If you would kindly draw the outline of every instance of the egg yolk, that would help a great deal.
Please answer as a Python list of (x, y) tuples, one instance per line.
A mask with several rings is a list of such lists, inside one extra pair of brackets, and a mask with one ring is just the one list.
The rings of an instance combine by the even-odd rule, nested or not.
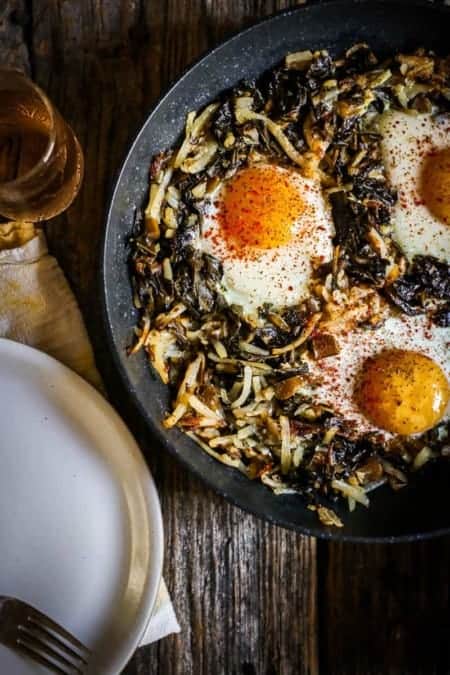
[(365, 361), (360, 382), (356, 391), (357, 402), (369, 420), (379, 428), (401, 435), (408, 435), (422, 432), (435, 426), (443, 416), (450, 397), (450, 389), (445, 375), (439, 366), (429, 357), (413, 351), (389, 350)]
[(290, 241), (294, 233), (294, 226), (297, 219), (305, 210), (305, 205), (294, 182), (290, 177), (287, 170), (280, 170), (270, 166), (246, 168), (238, 172), (226, 186), (219, 210), (219, 221), (222, 233), (228, 244), (238, 250), (249, 246), (264, 249), (270, 249), (285, 245)]
[(439, 152), (430, 154), (427, 158), (424, 165), (422, 176), (422, 183), (421, 188), (423, 201), (431, 213), (438, 219), (448, 225), (450, 225), (450, 147)]

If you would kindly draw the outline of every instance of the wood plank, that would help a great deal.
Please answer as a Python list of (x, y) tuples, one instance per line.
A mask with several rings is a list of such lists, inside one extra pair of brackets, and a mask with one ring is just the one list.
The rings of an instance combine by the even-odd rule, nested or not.
[[(251, 22), (253, 18), (295, 2), (169, 0), (165, 3), (118, 0), (33, 0), (30, 52), (36, 79), (47, 91), (76, 130), (86, 154), (86, 177), (80, 197), (68, 212), (48, 225), (51, 248), (57, 255), (83, 307), (92, 337), (98, 337), (95, 279), (105, 205), (110, 185), (129, 141), (162, 89), (202, 52), (231, 31)], [(129, 675), (169, 674), (255, 674), (314, 675), (317, 671), (317, 626), (314, 541), (262, 523), (225, 503), (156, 449), (144, 435), (140, 436), (156, 478), (162, 501), (166, 532), (167, 552), (164, 572), (182, 627), (182, 633), (140, 650), (125, 671)], [(129, 411), (127, 419), (138, 434), (138, 422)], [(120, 398), (118, 388), (110, 391), (116, 401)]]
[(6, 66), (20, 68), (26, 71), (30, 69), (28, 48), (26, 43), (25, 36), (31, 25), (31, 18), (25, 4), (25, 0), (2, 0), (0, 3), (0, 31), (1, 65)]
[(396, 545), (320, 544), (318, 556), (320, 561), (319, 587), (323, 589), (320, 598), (321, 672), (333, 675), (439, 675), (450, 672), (450, 644), (448, 637), (450, 631), (449, 596), (450, 538), (440, 538), (428, 541)]

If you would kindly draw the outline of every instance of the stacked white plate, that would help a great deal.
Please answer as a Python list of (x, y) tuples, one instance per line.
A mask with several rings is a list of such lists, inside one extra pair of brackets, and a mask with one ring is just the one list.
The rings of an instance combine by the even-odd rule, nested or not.
[[(161, 578), (163, 541), (160, 507), (154, 484), (134, 439), (113, 409), (98, 392), (66, 367), (41, 352), (7, 340), (0, 340), (0, 594), (18, 597), (44, 612), (71, 632), (94, 651), (89, 671), (98, 675), (119, 673), (138, 645), (151, 615)], [(27, 675), (48, 672), (0, 645), (0, 674)]]

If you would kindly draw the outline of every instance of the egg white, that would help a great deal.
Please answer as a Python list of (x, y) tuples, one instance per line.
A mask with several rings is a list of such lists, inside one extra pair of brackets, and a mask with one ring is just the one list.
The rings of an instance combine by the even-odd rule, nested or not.
[(202, 250), (218, 258), (223, 264), (222, 290), (227, 303), (241, 306), (244, 314), (252, 314), (258, 306), (268, 303), (275, 307), (290, 306), (297, 304), (309, 295), (308, 286), (311, 278), (313, 261), (323, 263), (330, 261), (333, 253), (332, 240), (334, 228), (330, 210), (323, 197), (319, 183), (302, 176), (299, 172), (278, 167), (270, 167), (277, 171), (286, 173), (291, 182), (296, 188), (306, 206), (305, 211), (299, 215), (292, 228), (294, 235), (288, 244), (271, 249), (253, 248), (247, 257), (237, 257), (222, 236), (218, 216), (219, 208), (217, 204), (220, 199), (222, 187), (205, 202), (202, 208), (202, 236), (199, 243)]
[(416, 114), (397, 111), (390, 111), (381, 116), (377, 126), (382, 136), (381, 144), (384, 163), (391, 183), (398, 191), (398, 200), (392, 212), (393, 237), (409, 260), (416, 255), (430, 255), (450, 263), (450, 228), (435, 217), (424, 204), (420, 189), (421, 175), (426, 157), (432, 152), (442, 150), (450, 146), (450, 119), (429, 114)]
[[(354, 399), (355, 387), (366, 360), (386, 350), (392, 349), (411, 350), (427, 356), (440, 366), (448, 379), (450, 379), (450, 359), (448, 347), (449, 336), (448, 329), (435, 326), (425, 315), (411, 316), (402, 315), (396, 316), (392, 315), (378, 329), (368, 329), (358, 328), (337, 338), (340, 348), (339, 354), (315, 361), (310, 359), (309, 364), (311, 376), (320, 382), (314, 387), (313, 394), (315, 402), (329, 406), (349, 423), (357, 433), (378, 432), (383, 438), (390, 438), (394, 435), (373, 425), (364, 415)], [(450, 405), (443, 419), (450, 419)]]

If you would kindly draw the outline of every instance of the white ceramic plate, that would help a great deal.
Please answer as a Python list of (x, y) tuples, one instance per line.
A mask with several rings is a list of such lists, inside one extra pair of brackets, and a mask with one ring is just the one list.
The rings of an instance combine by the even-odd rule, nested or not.
[[(11, 341), (0, 339), (0, 595), (11, 595), (27, 601), (59, 622), (93, 650), (94, 658), (89, 672), (99, 675), (117, 675), (135, 650), (148, 622), (156, 597), (161, 576), (163, 549), (162, 521), (156, 489), (135, 441), (117, 414), (94, 388), (57, 361), (38, 351)], [(0, 674), (27, 675), (47, 672), (0, 646)]]

